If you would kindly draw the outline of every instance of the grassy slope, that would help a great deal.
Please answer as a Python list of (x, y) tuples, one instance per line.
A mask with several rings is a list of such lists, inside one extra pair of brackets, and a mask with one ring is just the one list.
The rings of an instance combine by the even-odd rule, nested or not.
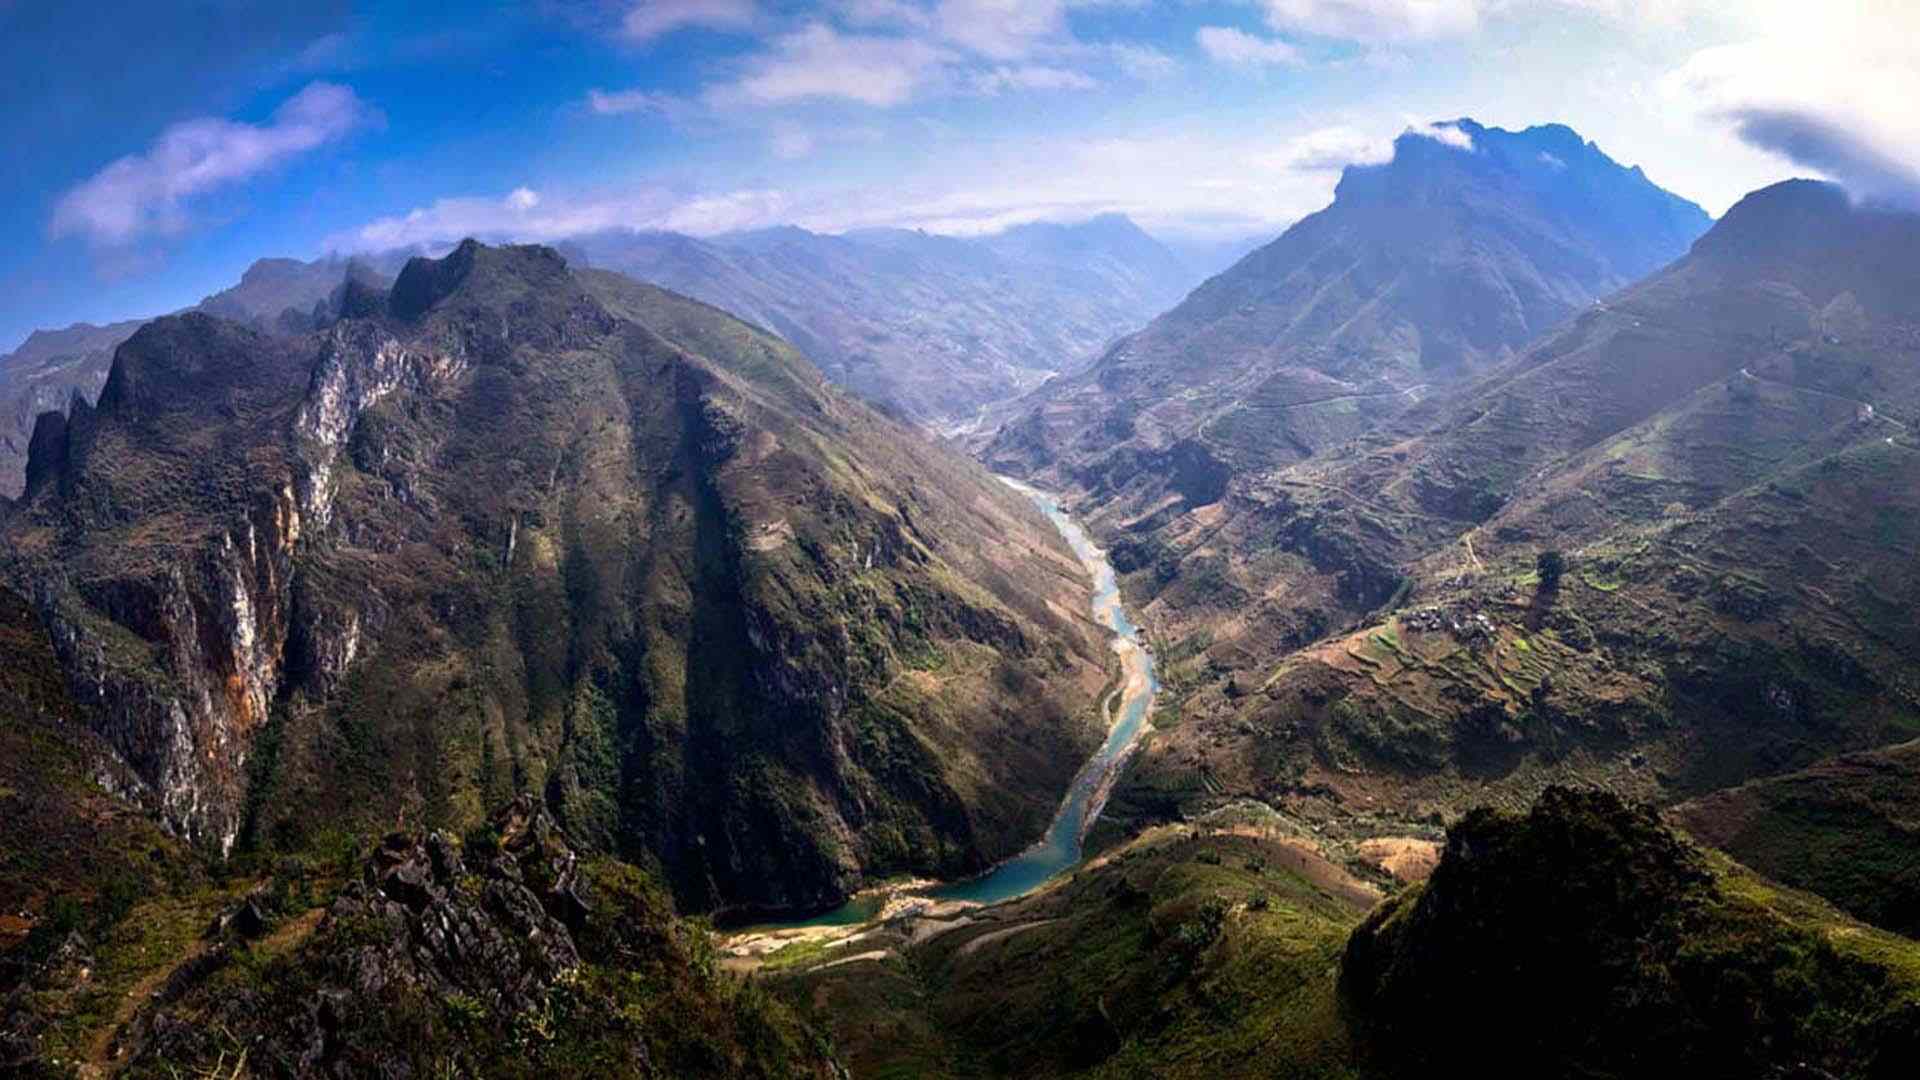
[(1671, 820), (1698, 838), (1774, 879), (1818, 894), (1863, 920), (1909, 936), (1920, 936), (1920, 861), (1915, 860), (1915, 822), (1920, 820), (1920, 742), (1841, 756), (1793, 773), (1758, 780), (1688, 801), (1670, 810)]
[[(1912, 642), (1901, 613), (1918, 588), (1920, 451), (1909, 427), (1920, 417), (1920, 369), (1912, 361), (1912, 299), (1886, 289), (1913, 221), (1853, 213), (1818, 189), (1789, 186), (1754, 196), (1687, 260), (1583, 316), (1469, 390), (1416, 409), (1403, 436), (1385, 436), (1331, 459), (1247, 481), (1219, 508), (1143, 518), (1116, 531), (1128, 591), (1168, 650), (1190, 658), (1170, 668), (1178, 723), (1155, 740), (1117, 806), (1149, 817), (1225, 795), (1256, 794), (1358, 831), (1407, 831), (1486, 799), (1517, 808), (1555, 779), (1593, 780), (1642, 797), (1672, 799), (1807, 764), (1829, 753), (1909, 738), (1920, 722)], [(1557, 592), (1539, 590), (1533, 557), (1548, 547), (1566, 551), (1574, 567)], [(1747, 251), (1754, 233), (1786, 250)], [(1397, 808), (1397, 822), (1370, 821), (1382, 805)], [(1820, 224), (1796, 232), (1796, 214)]]
[(1372, 894), (1301, 846), (1232, 816), (1219, 816), (1194, 829), (1159, 829), (1121, 847), (1056, 887), (1030, 898), (975, 914), (972, 922), (909, 945), (911, 937), (933, 928), (908, 922), (813, 957), (815, 964), (886, 948), (891, 956), (787, 974), (776, 984), (832, 1030), (856, 1075), (883, 1076), (1157, 1076), (1351, 1075), (1346, 1034), (1338, 1016), (1334, 976), (1340, 949)]
[(1484, 1075), (1633, 1076), (1662, 1072), (1753, 1077), (1808, 1062), (1838, 1077), (1898, 1076), (1920, 1040), (1920, 944), (1859, 925), (1817, 899), (1778, 886), (1663, 829), (1653, 815), (1603, 795), (1559, 789), (1526, 814), (1478, 813), (1456, 827), (1434, 877), (1387, 899), (1361, 920), (1365, 901), (1338, 869), (1264, 827), (1218, 817), (1190, 828), (1153, 830), (1044, 894), (972, 915), (973, 922), (924, 937), (936, 924), (903, 919), (831, 950), (809, 950), (766, 979), (829, 1026), (858, 1076), (1406, 1076), (1458, 1069)]
[[(1630, 809), (1608, 795), (1554, 789), (1526, 816), (1477, 811), (1452, 830), (1440, 865), (1424, 885), (1385, 904), (1354, 934), (1342, 976), (1372, 1066), (1391, 1074), (1501, 1062), (1518, 1074), (1602, 1077), (1670, 1074), (1749, 1076), (1812, 1066), (1846, 1077), (1901, 1076), (1920, 1047), (1920, 945), (1856, 924), (1818, 901), (1774, 887), (1722, 858), (1707, 856), (1659, 825), (1651, 811)], [(1479, 1030), (1498, 1044), (1467, 1036)]]

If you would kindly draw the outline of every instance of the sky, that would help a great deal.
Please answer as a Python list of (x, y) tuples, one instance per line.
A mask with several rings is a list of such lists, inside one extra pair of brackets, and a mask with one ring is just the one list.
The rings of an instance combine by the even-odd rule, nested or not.
[(1271, 235), (1328, 202), (1343, 166), (1380, 160), (1398, 132), (1461, 116), (1508, 128), (1560, 121), (1717, 216), (1746, 192), (1792, 175), (1836, 178), (1862, 199), (1920, 205), (1920, 8), (1913, 0), (1026, 0), (544, 0), (515, 4), (174, 1), (78, 4), (0, 0), (0, 351), (36, 328), (164, 313), (232, 284), (255, 258), (446, 245), (467, 235), (542, 242), (604, 228), (667, 228), (701, 235), (790, 222), (821, 231), (896, 225), (960, 234), (1121, 211), (1165, 238), (1197, 242)]

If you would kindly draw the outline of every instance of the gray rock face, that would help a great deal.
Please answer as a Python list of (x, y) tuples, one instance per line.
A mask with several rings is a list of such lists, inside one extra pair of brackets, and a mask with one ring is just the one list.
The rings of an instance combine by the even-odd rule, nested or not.
[[(341, 891), (315, 930), (301, 968), (312, 983), (293, 1008), (249, 990), (226, 998), (217, 1005), (234, 1030), (255, 1030), (255, 1059), (261, 1075), (328, 1076), (407, 1075), (410, 1047), (371, 1044), (355, 1036), (378, 1011), (397, 1001), (456, 1003), (505, 1020), (542, 1010), (555, 986), (582, 967), (583, 958), (574, 936), (592, 910), (584, 894), (574, 852), (547, 811), (525, 796), (492, 815), (488, 827), (496, 845), (464, 852), (444, 833), (389, 835), (363, 864), (361, 874)], [(211, 959), (159, 997), (163, 1008), (142, 1019), (128, 1041), (144, 1061), (192, 1060), (204, 1053), (207, 1035), (190, 1010), (170, 1009), (227, 960), (224, 942), (217, 941), (205, 951)], [(245, 906), (215, 930), (249, 936)], [(645, 1056), (644, 1044), (636, 1042), (632, 1052)]]
[(327, 916), (335, 928), (348, 923), (368, 942), (352, 951), (347, 962), (349, 989), (368, 996), (393, 986), (430, 991), (439, 996), (463, 992), (502, 1012), (515, 1013), (534, 1007), (548, 986), (582, 962), (571, 932), (558, 915), (583, 916), (588, 908), (578, 891), (575, 857), (544, 811), (523, 798), (494, 819), (510, 833), (497, 856), (477, 858), (469, 867), (445, 834), (389, 836), (367, 864), (360, 880), (348, 885)]

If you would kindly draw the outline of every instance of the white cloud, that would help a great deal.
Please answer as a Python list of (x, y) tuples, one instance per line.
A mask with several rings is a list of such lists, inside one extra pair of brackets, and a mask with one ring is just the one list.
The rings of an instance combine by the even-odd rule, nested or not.
[(816, 141), (810, 132), (797, 128), (788, 127), (777, 129), (770, 138), (770, 148), (775, 157), (785, 160), (799, 159), (810, 154), (815, 147)]
[(1345, 125), (1316, 129), (1289, 139), (1279, 149), (1255, 155), (1252, 160), (1262, 168), (1300, 172), (1337, 171), (1353, 164), (1376, 164), (1390, 160), (1393, 154), (1392, 141)]
[(1920, 205), (1920, 80), (1913, 42), (1920, 38), (1920, 7), (1897, 0), (1868, 0), (1855, 6), (1775, 7), (1762, 32), (1743, 41), (1699, 50), (1662, 81), (1661, 90), (1669, 106), (1690, 110), (1758, 149), (1847, 185), (1858, 197)]
[(916, 39), (844, 34), (818, 22), (778, 39), (772, 52), (760, 58), (746, 76), (736, 82), (711, 89), (707, 97), (715, 104), (773, 105), (805, 100), (844, 99), (879, 107), (900, 105), (910, 99), (946, 57), (942, 50)]
[(856, 145), (875, 145), (885, 141), (885, 132), (876, 126), (837, 124), (808, 128), (792, 122), (783, 122), (774, 126), (768, 134), (768, 150), (777, 158), (783, 160), (795, 160), (809, 156), (826, 147), (842, 147)]
[(1059, 35), (1064, 29), (1064, 4), (1059, 0), (941, 0), (934, 14), (935, 25), (944, 39), (977, 53), (999, 60), (1017, 59), (1028, 55), (1039, 41)]
[(1262, 0), (1267, 23), (1277, 31), (1309, 33), (1329, 37), (1370, 42), (1430, 38), (1465, 34), (1477, 29), (1488, 3), (1478, 0)]
[(834, 13), (842, 23), (849, 26), (865, 27), (881, 26), (903, 28), (924, 28), (931, 24), (931, 15), (927, 10), (901, 0), (842, 0), (834, 6)]
[(186, 226), (186, 201), (221, 188), (236, 185), (342, 137), (358, 127), (376, 121), (379, 115), (345, 86), (315, 81), (282, 104), (263, 125), (210, 117), (185, 121), (167, 128), (147, 151), (120, 158), (66, 193), (58, 200), (49, 228), (52, 236), (83, 235), (98, 245), (125, 245), (144, 234), (177, 232)]
[(1424, 124), (1410, 125), (1404, 133), (1430, 139), (1458, 150), (1472, 152), (1474, 145), (1471, 134), (1451, 123), (1430, 123)]
[(686, 197), (649, 186), (622, 193), (594, 195), (541, 195), (523, 187), (500, 197), (449, 197), (401, 215), (386, 217), (329, 238), (326, 246), (340, 252), (442, 247), (470, 236), (494, 242), (549, 242), (610, 229), (661, 229), (699, 234), (712, 234), (784, 221), (791, 211), (790, 198), (780, 191), (748, 189)]
[(600, 115), (621, 115), (639, 112), (649, 112), (669, 116), (685, 104), (669, 95), (640, 90), (610, 91), (591, 89), (587, 95), (587, 107), (594, 113)]
[(1103, 54), (1123, 73), (1130, 78), (1150, 81), (1166, 77), (1174, 73), (1180, 66), (1176, 60), (1165, 53), (1151, 47), (1118, 42), (1105, 42), (1089, 47)]
[(312, 41), (299, 52), (287, 66), (290, 71), (298, 71), (316, 74), (329, 71), (335, 71), (351, 66), (354, 59), (350, 49), (350, 43), (347, 33), (335, 32), (320, 36)]
[(639, 43), (645, 43), (678, 30), (693, 27), (730, 30), (750, 27), (758, 14), (753, 0), (640, 0), (622, 20), (621, 33), (626, 39)]
[(1196, 43), (1216, 62), (1247, 66), (1274, 65), (1299, 65), (1304, 57), (1296, 47), (1282, 40), (1262, 38), (1231, 27), (1205, 26), (1196, 31)]
[(1088, 90), (1099, 86), (1095, 80), (1081, 72), (1042, 65), (1002, 66), (974, 73), (973, 85), (980, 93), (992, 95), (1008, 92), (1043, 90)]

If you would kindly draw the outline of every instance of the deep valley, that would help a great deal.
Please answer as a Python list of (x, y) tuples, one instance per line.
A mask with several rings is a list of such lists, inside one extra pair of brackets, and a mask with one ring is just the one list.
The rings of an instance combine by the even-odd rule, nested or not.
[[(0, 360), (0, 1076), (48, 1078), (1405, 1078), (1430, 1076), (1906, 1080), (1920, 1063), (1920, 163), (1903, 144), (1913, 20), (1893, 5), (1837, 5), (1829, 26), (1703, 7), (1624, 29), (1619, 4), (620, 2), (472, 12), (471, 25), (380, 5), (257, 36), (169, 5), (97, 19), (0, 6), (1, 37), (63, 56), (97, 35), (117, 69), (21, 105), (17, 261), (0, 265), (0, 314), (24, 336)], [(1467, 98), (1500, 118), (1555, 107), (1607, 134), (1608, 151), (1569, 125), (1411, 119), (1404, 105)], [(1854, 50), (1801, 80), (1742, 51), (1776, 39), (1813, 58), (1839, 40)]]

